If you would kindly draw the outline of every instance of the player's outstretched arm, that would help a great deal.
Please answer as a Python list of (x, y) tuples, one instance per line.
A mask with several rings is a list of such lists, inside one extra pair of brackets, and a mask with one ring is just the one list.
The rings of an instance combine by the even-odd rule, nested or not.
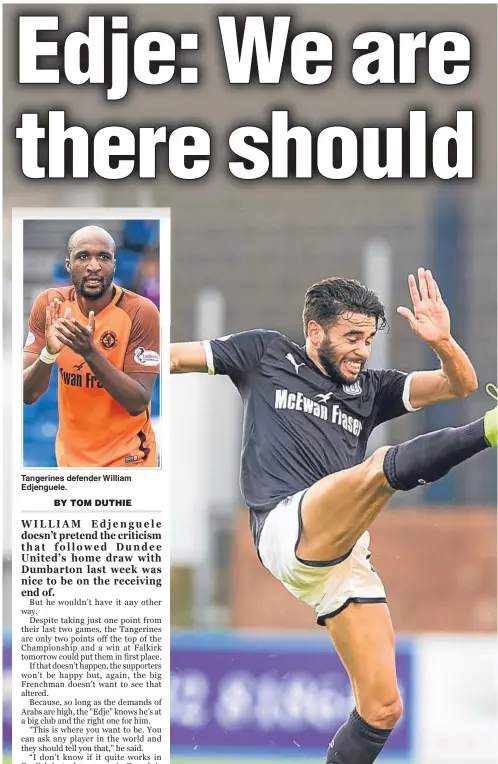
[[(45, 347), (40, 353), (25, 351), (23, 357), (23, 399), (25, 404), (30, 405), (36, 402), (47, 390), (49, 383), (53, 364), (57, 355), (62, 350), (63, 344), (56, 338), (56, 326), (61, 317), (62, 302), (56, 298), (45, 308), (45, 316), (44, 333)], [(39, 336), (43, 337), (43, 323), (40, 329)], [(70, 316), (70, 308), (66, 312), (66, 316)]]
[(202, 342), (188, 342), (186, 343), (175, 343), (170, 345), (170, 373), (208, 372), (208, 366), (206, 356), (205, 348)]
[(406, 318), (415, 334), (432, 348), (441, 361), (441, 369), (433, 371), (416, 372), (411, 379), (410, 392), (410, 403), (415, 409), (438, 402), (465, 397), (478, 388), (477, 377), (473, 366), (467, 355), (451, 335), (451, 325), (449, 312), (441, 296), (439, 288), (430, 271), (419, 267), (418, 272), (419, 283), (418, 287), (414, 276), (410, 275), (408, 280), (409, 290), (413, 305), (413, 312), (405, 307), (398, 307), (398, 313)]

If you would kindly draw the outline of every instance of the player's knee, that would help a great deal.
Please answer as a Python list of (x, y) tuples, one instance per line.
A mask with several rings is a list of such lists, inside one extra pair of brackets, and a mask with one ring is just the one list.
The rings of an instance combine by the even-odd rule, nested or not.
[(382, 729), (392, 729), (401, 718), (403, 710), (403, 704), (400, 696), (398, 694), (390, 700), (384, 701), (380, 700), (371, 704), (368, 710), (366, 721), (373, 726)]
[(380, 468), (382, 471), (385, 456), (392, 446), (381, 446), (373, 452), (370, 458), (372, 461), (374, 466), (378, 469)]
[(369, 479), (374, 483), (387, 484), (384, 472), (384, 460), (386, 453), (390, 450), (391, 446), (382, 446), (377, 449), (372, 454), (364, 463), (366, 468)]

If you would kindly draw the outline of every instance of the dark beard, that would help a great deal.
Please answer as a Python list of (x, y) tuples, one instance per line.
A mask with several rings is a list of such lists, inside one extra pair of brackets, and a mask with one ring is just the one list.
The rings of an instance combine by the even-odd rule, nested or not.
[(92, 290), (86, 290), (84, 280), (76, 279), (72, 277), (73, 284), (78, 294), (87, 299), (96, 300), (102, 297), (103, 295), (109, 288), (112, 283), (114, 274), (107, 277), (103, 277), (100, 287), (98, 291)]
[[(317, 352), (319, 361), (326, 373), (330, 378), (332, 382), (336, 384), (347, 385), (353, 384), (350, 379), (349, 379), (343, 375), (336, 361), (336, 355), (332, 349), (325, 343), (322, 343)], [(363, 370), (365, 363), (361, 363), (360, 372)]]

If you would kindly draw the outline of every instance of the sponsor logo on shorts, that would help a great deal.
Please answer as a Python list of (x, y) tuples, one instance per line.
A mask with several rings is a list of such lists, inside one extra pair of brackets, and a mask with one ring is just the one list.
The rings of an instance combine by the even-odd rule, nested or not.
[(25, 347), (30, 345), (34, 343), (36, 338), (35, 339), (35, 335), (30, 331), (27, 336), (25, 344)]
[(125, 463), (135, 462), (138, 461), (138, 456), (134, 455), (133, 456), (129, 456), (125, 457)]
[(104, 350), (111, 350), (117, 345), (118, 341), (117, 335), (112, 331), (108, 330), (103, 333), (100, 339), (100, 343)]
[(158, 366), (160, 363), (160, 357), (158, 353), (152, 350), (148, 350), (143, 347), (137, 347), (134, 352), (134, 358), (136, 363), (146, 366)]
[(343, 388), (344, 392), (350, 395), (360, 395), (362, 392), (362, 388), (359, 381), (356, 382), (350, 385), (343, 385)]

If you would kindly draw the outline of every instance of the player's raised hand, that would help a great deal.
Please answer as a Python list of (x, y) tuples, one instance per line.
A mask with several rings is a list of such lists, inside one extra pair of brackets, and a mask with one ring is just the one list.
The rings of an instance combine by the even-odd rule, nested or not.
[(93, 336), (95, 328), (95, 322), (94, 311), (90, 312), (87, 326), (82, 325), (76, 318), (62, 318), (55, 329), (57, 339), (64, 345), (70, 348), (75, 352), (85, 358), (90, 354), (96, 350), (93, 341)]
[[(46, 347), (49, 353), (56, 354), (62, 350), (63, 344), (57, 336), (56, 329), (61, 317), (62, 303), (58, 298), (51, 301), (46, 310), (45, 331), (45, 337)], [(71, 309), (67, 308), (65, 312), (65, 317), (69, 318), (71, 314)]]
[(420, 339), (430, 344), (440, 342), (450, 338), (450, 317), (448, 309), (443, 301), (437, 284), (432, 275), (431, 271), (423, 268), (418, 268), (418, 288), (415, 277), (411, 274), (408, 278), (409, 290), (413, 305), (413, 312), (405, 307), (398, 307), (397, 312), (406, 318), (412, 329)]

